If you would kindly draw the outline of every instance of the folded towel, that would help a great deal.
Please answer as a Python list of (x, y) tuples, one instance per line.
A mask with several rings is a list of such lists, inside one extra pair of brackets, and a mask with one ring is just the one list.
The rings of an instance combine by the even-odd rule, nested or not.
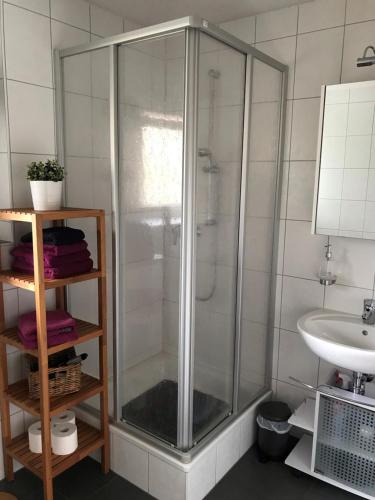
[[(74, 254), (87, 249), (88, 245), (86, 241), (83, 240), (79, 242), (66, 245), (53, 245), (43, 244), (43, 251), (44, 255), (59, 256)], [(33, 249), (32, 242), (21, 244), (16, 247), (17, 248), (22, 249), (23, 252), (33, 253)]]
[[(69, 332), (59, 333), (52, 332), (52, 333), (48, 332), (47, 343), (48, 347), (50, 347), (75, 340), (78, 338), (77, 330), (73, 329)], [(24, 346), (28, 349), (37, 349), (37, 336), (36, 334), (32, 336), (28, 337), (24, 336), (18, 329), (18, 334), (19, 338)]]
[[(47, 333), (49, 336), (51, 331), (53, 336), (60, 333), (71, 333), (73, 328), (74, 331), (77, 323), (68, 312), (61, 310), (54, 310), (52, 311), (47, 311), (46, 315)], [(36, 335), (37, 331), (36, 311), (31, 312), (21, 315), (18, 319), (18, 331), (26, 338)]]
[[(44, 274), (45, 278), (50, 279), (57, 279), (85, 273), (91, 271), (93, 267), (93, 261), (89, 258), (88, 260), (71, 263), (67, 263), (59, 267), (44, 267)], [(28, 274), (33, 274), (34, 272), (33, 265), (26, 264), (23, 260), (17, 257), (13, 260), (12, 267), (13, 270)]]
[[(79, 242), (84, 240), (85, 236), (84, 232), (79, 229), (72, 228), (68, 227), (52, 227), (50, 228), (43, 229), (43, 243), (47, 244), (60, 245), (65, 245)], [(32, 232), (26, 234), (21, 237), (21, 241), (24, 243), (32, 242)]]
[[(56, 256), (47, 254), (44, 254), (44, 263), (45, 267), (52, 268), (56, 267), (56, 268), (74, 263), (76, 262), (85, 261), (89, 258), (91, 254), (88, 250), (84, 250), (73, 254)], [(24, 261), (24, 263), (32, 267), (34, 263), (33, 258), (33, 253), (28, 250), (29, 249), (24, 250), (24, 245), (19, 245), (11, 250), (11, 254), (18, 259)]]

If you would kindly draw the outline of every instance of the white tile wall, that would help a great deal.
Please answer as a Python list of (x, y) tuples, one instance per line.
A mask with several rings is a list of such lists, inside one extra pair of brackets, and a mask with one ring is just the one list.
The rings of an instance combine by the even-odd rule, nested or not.
[(49, 18), (5, 3), (4, 8), (5, 54), (7, 66), (7, 77), (11, 79), (26, 82), (49, 87), (52, 87), (52, 71), (50, 37), (50, 22)]

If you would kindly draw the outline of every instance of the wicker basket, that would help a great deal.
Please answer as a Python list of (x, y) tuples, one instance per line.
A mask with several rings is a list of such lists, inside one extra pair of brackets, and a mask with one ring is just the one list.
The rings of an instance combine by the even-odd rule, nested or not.
[[(81, 364), (77, 363), (72, 365), (48, 369), (49, 379), (49, 396), (52, 397), (76, 392), (80, 390), (81, 380)], [(33, 399), (40, 399), (40, 385), (39, 372), (30, 372), (28, 377), (29, 387), (29, 396)]]

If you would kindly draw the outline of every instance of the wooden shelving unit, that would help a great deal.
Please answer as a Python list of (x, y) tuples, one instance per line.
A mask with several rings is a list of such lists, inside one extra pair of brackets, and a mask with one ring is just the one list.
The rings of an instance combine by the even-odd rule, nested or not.
[[(61, 210), (40, 212), (29, 209), (0, 209), (0, 220), (27, 222), (31, 223), (33, 238), (34, 276), (7, 270), (0, 270), (0, 377), (1, 423), (5, 472), (7, 480), (14, 480), (13, 459), (15, 459), (44, 481), (44, 500), (53, 500), (53, 478), (61, 473), (100, 447), (102, 451), (102, 469), (106, 474), (109, 470), (108, 384), (106, 314), (106, 285), (105, 226), (105, 214), (103, 210), (94, 210), (74, 208), (66, 208)], [(43, 257), (43, 222), (48, 221), (59, 224), (66, 219), (92, 217), (96, 219), (97, 232), (98, 268), (87, 273), (62, 279), (45, 279)], [(47, 342), (45, 293), (47, 289), (56, 289), (56, 307), (66, 310), (66, 286), (96, 278), (98, 285), (98, 300), (99, 324), (95, 325), (78, 319), (77, 324), (79, 336), (76, 340), (48, 348)], [(99, 380), (83, 373), (80, 391), (72, 394), (50, 398), (48, 392), (48, 356), (62, 350), (96, 338), (99, 343)], [(58, 456), (53, 454), (51, 448), (50, 417), (72, 407), (97, 394), (100, 395), (101, 424), (99, 430), (81, 421), (77, 421), (78, 433), (78, 448), (74, 453), (67, 456)], [(33, 291), (35, 295), (38, 349), (34, 350), (26, 349), (19, 340), (16, 328), (5, 329), (4, 318), (3, 283)], [(7, 345), (11, 346), (38, 358), (40, 375), (41, 397), (37, 400), (29, 398), (27, 379), (8, 385), (7, 357), (6, 352)], [(33, 415), (40, 417), (42, 425), (43, 454), (30, 453), (27, 433), (12, 439), (10, 424), (10, 402)]]

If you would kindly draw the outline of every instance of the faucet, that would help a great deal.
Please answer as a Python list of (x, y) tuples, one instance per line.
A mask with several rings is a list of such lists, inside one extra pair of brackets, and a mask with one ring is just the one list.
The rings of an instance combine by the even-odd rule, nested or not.
[(375, 323), (375, 300), (373, 299), (365, 299), (364, 302), (364, 306), (363, 310), (362, 319), (365, 324), (374, 325)]

